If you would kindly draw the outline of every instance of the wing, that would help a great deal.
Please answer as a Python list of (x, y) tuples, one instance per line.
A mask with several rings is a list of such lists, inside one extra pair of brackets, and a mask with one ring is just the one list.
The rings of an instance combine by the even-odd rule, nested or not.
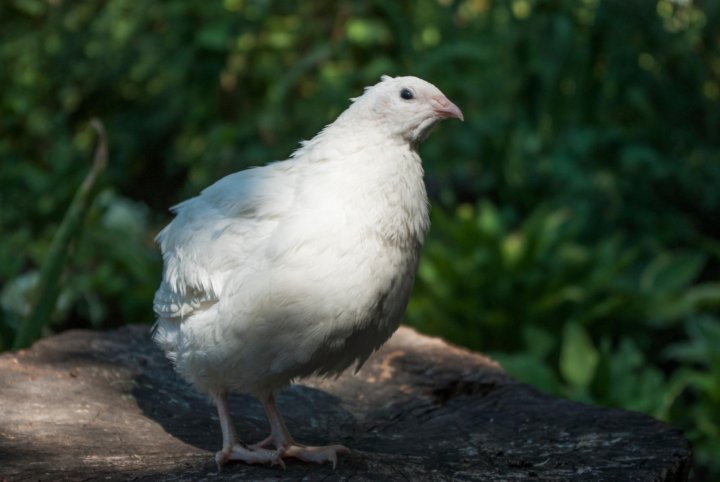
[(243, 271), (252, 272), (255, 264), (259, 262), (257, 252), (276, 227), (280, 219), (292, 206), (297, 175), (294, 160), (287, 160), (247, 170), (227, 176), (206, 189), (199, 195), (172, 208), (176, 215), (173, 221), (158, 234), (156, 240), (160, 245), (164, 261), (163, 280), (154, 297), (154, 310), (159, 318), (181, 319), (215, 304), (222, 294), (229, 276), (241, 276)]

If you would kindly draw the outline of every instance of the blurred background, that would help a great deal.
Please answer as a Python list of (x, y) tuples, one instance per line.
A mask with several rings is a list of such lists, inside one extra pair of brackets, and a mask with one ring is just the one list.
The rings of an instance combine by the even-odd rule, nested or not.
[[(550, 393), (581, 401), (641, 411), (676, 425), (692, 440), (696, 455), (694, 480), (720, 480), (720, 61), (720, 2), (684, 0), (513, 0), (325, 1), (303, 2), (249, 0), (148, 2), (129, 0), (5, 0), (0, 9), (0, 348), (12, 349), (23, 324), (32, 317), (45, 335), (72, 328), (107, 329), (130, 323), (153, 323), (151, 300), (160, 277), (161, 261), (152, 238), (170, 218), (168, 207), (196, 193), (225, 174), (286, 156), (348, 106), (348, 99), (386, 75), (417, 75), (435, 84), (464, 110), (466, 123), (443, 123), (421, 148), (432, 205), (432, 225), (406, 322), (426, 332), (492, 355), (514, 376)], [(110, 149), (109, 167), (98, 181), (86, 215), (67, 211), (90, 166), (96, 137), (88, 122), (95, 115), (106, 124)], [(47, 283), (53, 259), (59, 279), (56, 310), (39, 319), (34, 307)], [(62, 225), (69, 244), (50, 245)]]

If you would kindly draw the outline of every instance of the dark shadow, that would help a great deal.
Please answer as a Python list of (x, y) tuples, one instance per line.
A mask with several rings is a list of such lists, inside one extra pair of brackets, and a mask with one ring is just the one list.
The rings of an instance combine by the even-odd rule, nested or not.
[[(157, 422), (171, 435), (186, 443), (213, 453), (221, 447), (221, 431), (215, 406), (209, 398), (181, 379), (172, 369), (169, 363), (159, 355), (147, 360), (150, 366), (136, 377), (132, 394), (146, 417)], [(352, 414), (341, 407), (342, 400), (323, 391), (300, 385), (294, 385), (279, 392), (277, 396), (278, 406), (294, 438), (302, 443), (311, 444), (346, 443), (351, 434), (355, 432), (356, 421)], [(254, 443), (269, 435), (269, 427), (263, 408), (257, 399), (249, 395), (231, 394), (230, 404), (236, 427), (241, 440), (246, 443)]]

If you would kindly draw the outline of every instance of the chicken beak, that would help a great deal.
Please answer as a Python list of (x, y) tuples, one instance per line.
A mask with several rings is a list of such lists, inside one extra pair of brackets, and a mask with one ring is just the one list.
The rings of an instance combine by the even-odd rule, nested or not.
[(456, 118), (464, 122), (464, 117), (462, 111), (453, 103), (444, 97), (440, 98), (436, 98), (431, 101), (435, 113), (438, 117), (443, 118)]

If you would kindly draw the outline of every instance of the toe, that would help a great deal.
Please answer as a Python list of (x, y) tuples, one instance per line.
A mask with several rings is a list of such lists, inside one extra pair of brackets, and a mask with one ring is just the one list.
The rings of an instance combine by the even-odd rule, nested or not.
[(283, 456), (286, 457), (293, 457), (306, 462), (312, 462), (321, 464), (327, 462), (331, 462), (334, 468), (336, 468), (337, 462), (337, 455), (343, 453), (349, 453), (349, 450), (345, 447), (341, 445), (337, 445), (321, 446), (317, 447), (313, 446), (291, 445), (285, 449)]
[(259, 448), (250, 448), (239, 445), (235, 445), (230, 449), (224, 450), (217, 453), (215, 457), (217, 465), (221, 466), (230, 461), (238, 461), (250, 464), (258, 464), (274, 466), (279, 465), (284, 469), (285, 465), (282, 459), (282, 453), (278, 451)]
[(248, 447), (254, 450), (259, 449), (268, 449), (275, 446), (274, 440), (272, 436), (269, 436), (263, 440), (254, 444), (253, 444)]

